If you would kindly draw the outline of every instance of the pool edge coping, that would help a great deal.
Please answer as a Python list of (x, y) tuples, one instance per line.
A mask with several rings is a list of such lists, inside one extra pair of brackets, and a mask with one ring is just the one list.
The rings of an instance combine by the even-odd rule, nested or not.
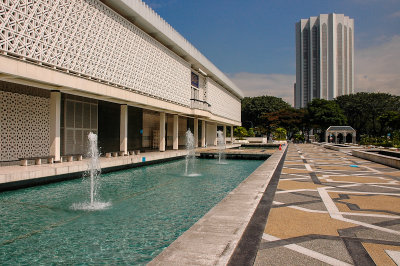
[[(20, 189), (65, 181), (69, 180), (82, 178), (83, 173), (87, 171), (88, 165), (87, 160), (83, 161), (68, 163), (57, 165), (51, 165), (52, 169), (42, 170), (34, 170), (23, 172), (12, 173), (12, 175), (16, 175), (21, 174), (22, 178), (18, 180), (6, 182), (0, 182), (0, 193), (2, 192)], [(179, 152), (163, 156), (157, 155), (153, 155), (150, 159), (142, 162), (138, 159), (142, 158), (138, 156), (133, 157), (128, 156), (117, 158), (101, 158), (101, 163), (105, 165), (101, 167), (101, 172), (105, 173), (134, 168), (181, 159), (185, 157), (187, 153)], [(30, 170), (29, 167), (16, 166)], [(66, 169), (66, 171), (59, 171), (59, 169)], [(49, 168), (46, 164), (42, 166)], [(33, 172), (34, 177), (30, 177)], [(77, 164), (79, 165), (72, 165)]]

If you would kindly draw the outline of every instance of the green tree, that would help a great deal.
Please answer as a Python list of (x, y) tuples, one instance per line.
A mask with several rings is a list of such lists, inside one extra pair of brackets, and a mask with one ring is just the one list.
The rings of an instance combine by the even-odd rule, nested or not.
[(272, 96), (260, 96), (256, 97), (246, 97), (242, 99), (242, 114), (241, 112), (242, 118), (242, 123), (248, 128), (253, 127), (257, 127), (262, 129), (266, 126), (263, 123), (265, 122), (262, 116), (265, 113), (269, 113), (277, 111), (286, 108), (290, 108), (290, 105), (284, 101), (280, 98)]
[[(326, 129), (330, 126), (338, 126), (346, 124), (346, 118), (343, 112), (339, 106), (335, 101), (329, 101), (322, 99), (315, 99), (308, 103), (307, 108), (307, 115), (305, 116), (305, 120), (308, 120), (311, 128), (315, 129), (320, 131), (320, 138), (324, 140), (324, 136)], [(308, 133), (309, 130), (306, 129)]]
[(247, 128), (241, 127), (236, 127), (234, 130), (234, 135), (235, 137), (239, 137), (240, 141), (241, 140), (248, 135), (248, 133), (246, 129)]
[(382, 128), (383, 128), (385, 134), (388, 133), (392, 132), (396, 130), (400, 130), (400, 112), (398, 111), (385, 111), (385, 112), (381, 114), (378, 118), (379, 123), (380, 123)]
[(360, 92), (355, 94), (345, 95), (337, 97), (335, 101), (343, 111), (347, 119), (348, 125), (352, 126), (357, 132), (358, 137), (362, 135), (380, 136), (385, 133), (387, 127), (385, 118), (379, 118), (391, 111), (398, 112), (400, 111), (400, 97), (384, 93), (374, 93)]
[(304, 131), (305, 123), (304, 117), (306, 114), (306, 109), (297, 109), (290, 107), (275, 112), (267, 113), (262, 116), (267, 122), (271, 122), (271, 130), (276, 127), (281, 127), (287, 129), (287, 136), (290, 140), (296, 132), (297, 133), (300, 130)]
[(287, 133), (286, 129), (282, 128), (277, 128), (274, 132), (273, 134), (275, 139), (278, 140), (286, 140)]

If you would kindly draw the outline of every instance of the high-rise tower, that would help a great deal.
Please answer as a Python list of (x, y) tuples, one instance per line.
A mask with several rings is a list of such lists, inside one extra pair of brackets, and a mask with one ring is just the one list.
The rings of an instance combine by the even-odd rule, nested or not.
[(305, 107), (312, 99), (317, 98), (330, 100), (342, 95), (354, 93), (354, 20), (342, 14), (322, 14), (317, 17), (311, 17), (308, 19), (302, 19), (296, 23), (296, 80), (294, 92), (294, 104), (296, 108)]

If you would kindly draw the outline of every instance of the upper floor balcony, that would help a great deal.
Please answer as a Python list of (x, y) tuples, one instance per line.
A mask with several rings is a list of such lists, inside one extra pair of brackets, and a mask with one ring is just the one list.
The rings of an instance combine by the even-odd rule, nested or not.
[(211, 105), (208, 102), (197, 99), (192, 98), (191, 100), (190, 98), (191, 102), (191, 108), (194, 109), (198, 109), (207, 111), (211, 111), (210, 110)]

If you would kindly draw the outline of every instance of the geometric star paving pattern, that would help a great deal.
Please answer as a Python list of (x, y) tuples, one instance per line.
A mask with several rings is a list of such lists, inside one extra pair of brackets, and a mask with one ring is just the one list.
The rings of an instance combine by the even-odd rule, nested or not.
[(400, 265), (400, 170), (361, 159), (342, 152), (330, 150), (311, 144), (290, 144), (289, 148), (262, 239), (254, 265), (396, 265)]

